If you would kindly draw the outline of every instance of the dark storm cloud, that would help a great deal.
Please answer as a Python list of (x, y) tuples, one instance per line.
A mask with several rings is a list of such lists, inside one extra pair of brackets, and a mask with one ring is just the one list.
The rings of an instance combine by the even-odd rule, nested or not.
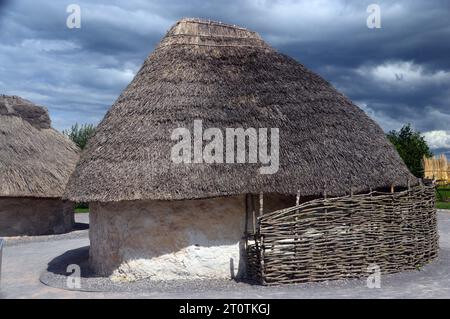
[[(55, 126), (60, 129), (66, 128), (75, 122), (97, 122), (131, 79), (145, 58), (172, 24), (181, 17), (201, 17), (245, 26), (258, 32), (273, 46), (281, 52), (290, 55), (324, 77), (361, 107), (386, 130), (397, 129), (408, 122), (424, 132), (437, 152), (447, 152), (450, 135), (450, 22), (450, 1), (283, 1), (279, 0), (185, 1), (113, 1), (34, 1), (28, 0), (0, 1), (0, 86), (2, 93), (21, 95), (49, 107)], [(83, 26), (78, 30), (66, 28), (66, 6), (72, 3), (80, 4)], [(367, 5), (377, 2), (381, 8), (381, 29), (366, 28)]]

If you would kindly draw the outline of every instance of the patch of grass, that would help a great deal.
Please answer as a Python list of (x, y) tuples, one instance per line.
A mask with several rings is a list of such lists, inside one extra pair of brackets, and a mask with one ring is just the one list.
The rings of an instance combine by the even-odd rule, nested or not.
[(450, 209), (450, 185), (445, 185), (441, 186), (438, 186), (436, 190), (436, 198), (437, 202), (436, 203), (436, 207), (439, 209)]
[(439, 209), (449, 209), (450, 211), (450, 202), (436, 202), (436, 207)]
[(75, 207), (75, 213), (89, 213), (89, 208), (81, 208), (77, 207), (76, 209)]
[(75, 213), (88, 213), (89, 211), (89, 207), (88, 203), (76, 203), (75, 208)]
[(437, 200), (443, 202), (448, 202), (446, 201), (450, 200), (450, 186), (446, 185), (448, 186), (438, 186), (436, 190), (436, 196)]

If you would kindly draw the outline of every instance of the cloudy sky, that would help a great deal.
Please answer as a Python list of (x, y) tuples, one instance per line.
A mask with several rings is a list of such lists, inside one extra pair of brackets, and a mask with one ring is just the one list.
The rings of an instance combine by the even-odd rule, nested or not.
[[(133, 77), (146, 57), (173, 23), (183, 17), (201, 17), (244, 26), (260, 33), (264, 39), (281, 52), (288, 54), (325, 78), (362, 108), (386, 130), (398, 129), (406, 123), (423, 132), (435, 153), (450, 153), (450, 0), (418, 1), (363, 1), (230, 0), (226, 1), (186, 0), (125, 1), (113, 0), (82, 1), (76, 0), (0, 0), (0, 93), (21, 96), (48, 107), (55, 127), (62, 130), (76, 123), (96, 123), (102, 119), (106, 111)], [(373, 2), (381, 7), (381, 29), (369, 29), (366, 24), (368, 6)], [(75, 3), (81, 7), (81, 29), (69, 29), (66, 25), (68, 5)]]

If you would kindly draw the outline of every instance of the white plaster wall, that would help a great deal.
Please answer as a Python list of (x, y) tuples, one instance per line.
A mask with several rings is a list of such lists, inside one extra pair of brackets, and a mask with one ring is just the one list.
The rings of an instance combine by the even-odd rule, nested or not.
[(73, 203), (62, 201), (58, 199), (13, 198), (0, 198), (0, 236), (17, 236), (26, 235), (31, 236), (53, 234), (63, 233), (71, 230), (74, 223), (74, 207)]
[(245, 196), (228, 197), (201, 200), (179, 201), (135, 201), (111, 203), (91, 203), (90, 208), (90, 262), (95, 271), (102, 275), (111, 275), (112, 280), (135, 280), (143, 278), (158, 280), (186, 279), (226, 278), (239, 277), (245, 273), (243, 241), (245, 222)]

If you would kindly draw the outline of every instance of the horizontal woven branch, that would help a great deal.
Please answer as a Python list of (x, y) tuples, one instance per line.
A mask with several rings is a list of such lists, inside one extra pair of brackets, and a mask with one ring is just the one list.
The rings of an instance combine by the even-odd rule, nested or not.
[(300, 205), (262, 215), (258, 219), (257, 233), (247, 245), (248, 273), (263, 284), (271, 285), (276, 284), (310, 282), (363, 277), (369, 275), (369, 266), (378, 265), (382, 273), (391, 273), (418, 268), (435, 258), (438, 252), (438, 240), (434, 186), (425, 186), (421, 185), (402, 192), (390, 193), (372, 192), (368, 194), (313, 200)]

